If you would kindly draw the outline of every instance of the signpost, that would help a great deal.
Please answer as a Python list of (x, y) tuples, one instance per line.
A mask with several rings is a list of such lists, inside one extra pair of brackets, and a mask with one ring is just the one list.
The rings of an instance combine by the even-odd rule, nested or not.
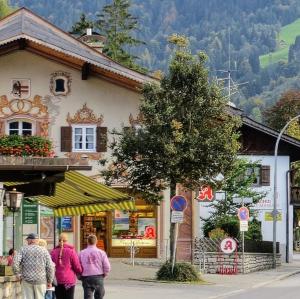
[(183, 217), (184, 211), (187, 207), (187, 201), (185, 197), (180, 195), (177, 195), (173, 197), (172, 196), (170, 205), (172, 210), (171, 219), (171, 223), (175, 223), (174, 244), (172, 260), (172, 274), (174, 269), (175, 263), (176, 252), (177, 246), (177, 241), (178, 235), (179, 223), (183, 223)]

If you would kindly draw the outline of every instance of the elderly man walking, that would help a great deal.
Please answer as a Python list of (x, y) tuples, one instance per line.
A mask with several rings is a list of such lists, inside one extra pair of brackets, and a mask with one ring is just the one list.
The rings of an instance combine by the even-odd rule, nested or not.
[(23, 246), (15, 257), (13, 265), (14, 271), (17, 274), (21, 275), (23, 292), (23, 299), (44, 299), (47, 285), (50, 287), (52, 283), (54, 276), (54, 267), (50, 255), (47, 250), (47, 249), (38, 245), (39, 239), (37, 235), (31, 232), (26, 239), (28, 244), (27, 246)]
[(111, 267), (107, 256), (105, 252), (101, 250), (96, 247), (97, 239), (96, 235), (89, 235), (87, 240), (88, 242), (88, 247), (79, 253), (79, 258), (83, 269), (82, 276), (82, 283), (84, 291), (84, 299), (102, 299), (105, 293), (104, 286), (104, 279), (110, 271)]

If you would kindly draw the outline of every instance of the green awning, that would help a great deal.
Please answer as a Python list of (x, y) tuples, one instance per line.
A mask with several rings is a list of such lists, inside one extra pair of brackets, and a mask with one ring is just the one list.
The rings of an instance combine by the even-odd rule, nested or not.
[(32, 197), (31, 198), (38, 201), (42, 205), (52, 208), (55, 216), (57, 217), (81, 215), (117, 209), (118, 210), (134, 210), (135, 208), (134, 201), (130, 199), (129, 195), (121, 192), (97, 182), (90, 178), (76, 171), (70, 171), (65, 173), (65, 181), (60, 183), (56, 183), (55, 196), (44, 196), (44, 195)]

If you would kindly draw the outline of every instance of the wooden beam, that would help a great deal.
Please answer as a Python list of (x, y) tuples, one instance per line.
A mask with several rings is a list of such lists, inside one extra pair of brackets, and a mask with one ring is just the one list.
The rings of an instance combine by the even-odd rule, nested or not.
[(90, 74), (90, 70), (91, 68), (89, 63), (85, 62), (82, 67), (82, 71), (81, 69), (82, 75), (82, 80), (87, 80)]
[(20, 50), (25, 50), (27, 46), (27, 42), (26, 39), (22, 38), (18, 40), (19, 51)]

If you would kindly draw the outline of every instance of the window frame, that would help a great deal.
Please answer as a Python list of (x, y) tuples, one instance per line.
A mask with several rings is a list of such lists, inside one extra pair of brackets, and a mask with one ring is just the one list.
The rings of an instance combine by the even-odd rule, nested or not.
[[(10, 132), (11, 131), (10, 126), (11, 123), (18, 122), (19, 126), (18, 127), (18, 136), (34, 136), (35, 134), (35, 123), (31, 120), (25, 119), (21, 118), (23, 119), (13, 119), (7, 120), (6, 133), (7, 135), (11, 135)], [(32, 124), (31, 125), (31, 133), (30, 135), (26, 135), (22, 134), (24, 130), (23, 127), (23, 123), (26, 123), (24, 122)], [(25, 129), (25, 131), (30, 131), (26, 129)]]
[(249, 173), (251, 169), (254, 173), (255, 174), (256, 182), (253, 182), (251, 186), (252, 187), (261, 187), (262, 185), (262, 165), (260, 164), (257, 165), (252, 167), (247, 168), (246, 171), (246, 177), (248, 177), (253, 173)]
[[(97, 127), (96, 125), (84, 124), (75, 124), (77, 125), (72, 125), (72, 152), (94, 152), (92, 153), (96, 152), (97, 146)], [(92, 128), (94, 133), (93, 136), (93, 145), (94, 145), (92, 149), (87, 149), (86, 146), (86, 141), (84, 142), (82, 142), (82, 149), (76, 149), (75, 146), (75, 129), (79, 129), (83, 129), (82, 134), (82, 140), (85, 140), (86, 138), (86, 130), (90, 128), (91, 130)]]

